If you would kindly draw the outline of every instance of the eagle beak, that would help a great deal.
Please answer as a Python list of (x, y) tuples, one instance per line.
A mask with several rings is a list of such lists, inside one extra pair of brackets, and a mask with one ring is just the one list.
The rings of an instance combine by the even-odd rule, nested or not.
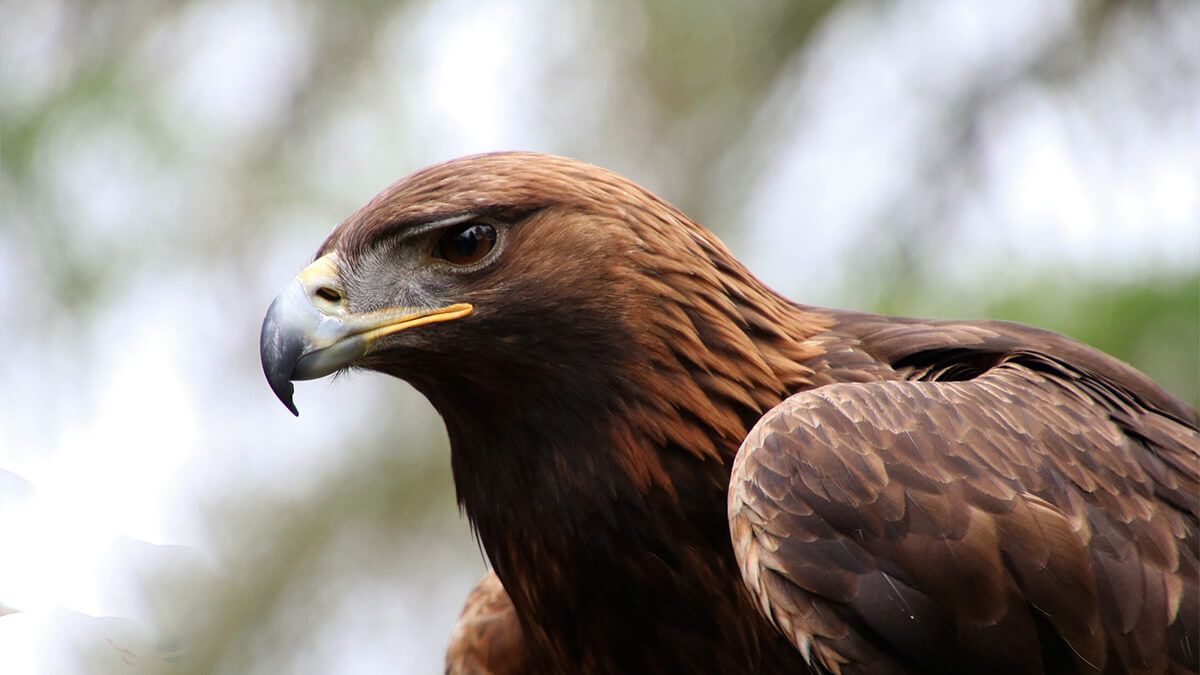
[(338, 254), (330, 253), (318, 259), (302, 271), (272, 302), (263, 321), (260, 339), (260, 354), (264, 373), (274, 393), (293, 414), (299, 416), (293, 401), (293, 381), (320, 378), (347, 366), (370, 351), (373, 343), (381, 337), (413, 327), (460, 318), (472, 312), (471, 304), (460, 303), (430, 310), (411, 307), (398, 307), (357, 314), (349, 310), (346, 294), (338, 272)]

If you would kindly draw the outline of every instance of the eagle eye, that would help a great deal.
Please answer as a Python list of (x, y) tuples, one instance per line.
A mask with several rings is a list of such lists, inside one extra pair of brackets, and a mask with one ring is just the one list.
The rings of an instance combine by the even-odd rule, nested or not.
[(497, 236), (495, 228), (488, 224), (475, 221), (470, 221), (447, 229), (437, 242), (431, 254), (435, 258), (441, 259), (455, 265), (469, 265), (480, 261), (495, 248)]

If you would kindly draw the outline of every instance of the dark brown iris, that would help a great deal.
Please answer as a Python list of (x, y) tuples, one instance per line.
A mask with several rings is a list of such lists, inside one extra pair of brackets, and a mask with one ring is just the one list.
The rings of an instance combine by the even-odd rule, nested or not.
[(488, 224), (477, 222), (468, 222), (448, 229), (439, 240), (432, 251), (432, 256), (457, 265), (469, 265), (480, 261), (494, 248), (496, 241), (496, 229)]

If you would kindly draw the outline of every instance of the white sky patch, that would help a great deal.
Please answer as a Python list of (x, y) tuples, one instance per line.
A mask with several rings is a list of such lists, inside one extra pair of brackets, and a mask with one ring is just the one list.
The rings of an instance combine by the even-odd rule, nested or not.
[[(226, 136), (226, 142), (237, 142), (284, 113), (290, 92), (306, 71), (311, 54), (305, 41), (308, 32), (300, 29), (306, 18), (293, 2), (275, 0), (229, 0), (197, 3), (176, 22), (169, 23), (148, 43), (144, 57), (148, 68), (160, 78), (173, 112), (163, 117), (187, 122), (194, 129)], [(204, 134), (192, 134), (193, 142), (208, 144), (212, 139)]]
[[(175, 202), (162, 168), (155, 160), (143, 136), (129, 120), (121, 120), (102, 125), (95, 124), (96, 110), (83, 108), (62, 124), (54, 127), (39, 144), (36, 159), (37, 170), (55, 190), (57, 215), (63, 222), (88, 224), (72, 232), (72, 243), (85, 250), (111, 250), (115, 244), (161, 234), (160, 209)], [(158, 199), (146, 200), (144, 194), (153, 190), (159, 195)]]
[(0, 652), (3, 656), (5, 671), (20, 675), (36, 673), (39, 660), (36, 647), (41, 636), (47, 632), (45, 616), (25, 613), (19, 613), (0, 617)]
[(473, 11), (464, 11), (447, 2), (438, 6), (427, 27), (430, 67), (427, 72), (430, 88), (430, 112), (443, 120), (445, 131), (469, 145), (489, 147), (502, 136), (503, 113), (510, 93), (504, 85), (513, 69), (514, 54), (511, 38), (517, 26), (515, 7), (512, 3), (492, 3), (476, 4)]
[(174, 539), (160, 516), (178, 465), (195, 450), (196, 424), (188, 389), (173, 365), (172, 337), (166, 331), (134, 330), (125, 349), (110, 352), (121, 355), (98, 380), (108, 384), (97, 394), (98, 407), (58, 436), (54, 450), (3, 458), (5, 468), (29, 480), (35, 487), (34, 495), (23, 503), (0, 511), (0, 539), (8, 550), (21, 550), (22, 556), (0, 556), (0, 601), (22, 609), (47, 609), (58, 605), (93, 614), (106, 614), (97, 574), (100, 564), (111, 555), (113, 543), (123, 535), (159, 544)]
[(411, 44), (421, 51), (421, 67), (409, 89), (416, 95), (413, 112), (419, 119), (419, 126), (437, 135), (438, 151), (447, 157), (522, 146), (515, 138), (537, 139), (537, 131), (522, 123), (529, 117), (521, 108), (535, 103), (527, 95), (533, 75), (541, 66), (535, 59), (538, 3), (513, 0), (485, 3), (451, 0), (433, 4), (415, 27), (398, 21), (395, 30), (409, 37), (392, 41), (396, 45)]
[[(811, 47), (782, 80), (765, 120), (784, 129), (773, 164), (764, 172), (745, 210), (744, 261), (770, 284), (788, 293), (802, 284), (804, 301), (819, 303), (842, 300), (840, 284), (855, 274), (850, 248), (886, 214), (876, 210), (898, 195), (919, 201), (920, 180), (914, 180), (922, 136), (939, 133), (933, 115), (962, 84), (979, 77), (1004, 77), (1071, 17), (1068, 5), (1042, 3), (970, 5), (944, 0), (888, 10), (851, 4), (823, 27)], [(987, 105), (979, 132), (985, 170), (979, 202), (960, 204), (961, 211), (946, 214), (947, 249), (973, 253), (942, 261), (948, 283), (977, 281), (981, 264), (1006, 264), (1028, 271), (1066, 266), (1143, 274), (1148, 270), (1193, 269), (1200, 263), (1200, 148), (1193, 123), (1200, 118), (1200, 100), (1159, 100), (1173, 115), (1157, 110), (1130, 74), (1121, 72), (1122, 60), (1162, 58), (1117, 47), (1111, 63), (1064, 92), (1027, 86)], [(1117, 38), (1139, 46), (1150, 28), (1135, 25)], [(777, 244), (814, 230), (802, 248)], [(1139, 68), (1155, 72), (1163, 66), (1138, 62)]]
[(1023, 100), (1012, 107), (1024, 111), (1009, 120), (1009, 128), (995, 135), (994, 152), (997, 166), (993, 176), (995, 197), (990, 205), (1002, 211), (999, 218), (1015, 224), (1019, 230), (1010, 236), (1030, 244), (1020, 249), (1031, 252), (1052, 241), (1059, 252), (1069, 257), (1091, 257), (1089, 237), (1101, 224), (1100, 206), (1093, 197), (1095, 176), (1088, 176), (1078, 162), (1078, 152), (1063, 135), (1065, 130), (1060, 114), (1047, 108), (1042, 100)]
[[(997, 108), (982, 127), (987, 165), (985, 200), (994, 220), (1004, 224), (1003, 232), (1018, 266), (1067, 265), (1081, 269), (1100, 267), (1129, 274), (1143, 274), (1149, 269), (1194, 269), (1200, 262), (1200, 148), (1195, 141), (1195, 131), (1144, 100), (1144, 95), (1113, 96), (1112, 91), (1129, 86), (1127, 77), (1115, 78), (1103, 67), (1095, 79), (1080, 84), (1080, 90), (1065, 93), (1026, 87)], [(1200, 101), (1192, 101), (1191, 110), (1200, 118)]]
[(0, 26), (4, 27), (4, 39), (0, 41), (0, 88), (4, 93), (4, 105), (18, 111), (36, 101), (63, 84), (68, 76), (66, 62), (55, 58), (55, 51), (62, 48), (61, 38), (68, 11), (65, 1), (47, 0), (46, 2), (30, 3), (12, 2), (0, 3)]
[(1192, 235), (1200, 237), (1196, 227), (1200, 220), (1200, 183), (1197, 179), (1195, 168), (1184, 161), (1171, 161), (1160, 165), (1152, 177), (1147, 193), (1151, 203), (1157, 206), (1160, 212), (1157, 220), (1169, 228), (1190, 231)]

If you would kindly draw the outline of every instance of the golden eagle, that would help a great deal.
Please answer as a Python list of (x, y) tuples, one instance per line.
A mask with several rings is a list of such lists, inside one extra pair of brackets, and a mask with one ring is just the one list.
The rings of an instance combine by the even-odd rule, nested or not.
[(494, 569), (472, 596), (447, 655), (450, 672), (628, 673), (769, 672), (891, 673), (1196, 673), (1200, 649), (1198, 413), (1125, 364), (1064, 336), (1007, 322), (915, 320), (807, 306), (784, 299), (752, 276), (713, 235), (663, 200), (618, 175), (586, 163), (530, 153), (500, 153), (463, 158), (424, 169), (388, 187), (334, 230), (310, 265), (274, 300), (264, 321), (260, 345), (264, 370), (273, 390), (294, 413), (292, 383), (355, 366), (404, 378), (431, 401), (447, 424), (456, 493)]

